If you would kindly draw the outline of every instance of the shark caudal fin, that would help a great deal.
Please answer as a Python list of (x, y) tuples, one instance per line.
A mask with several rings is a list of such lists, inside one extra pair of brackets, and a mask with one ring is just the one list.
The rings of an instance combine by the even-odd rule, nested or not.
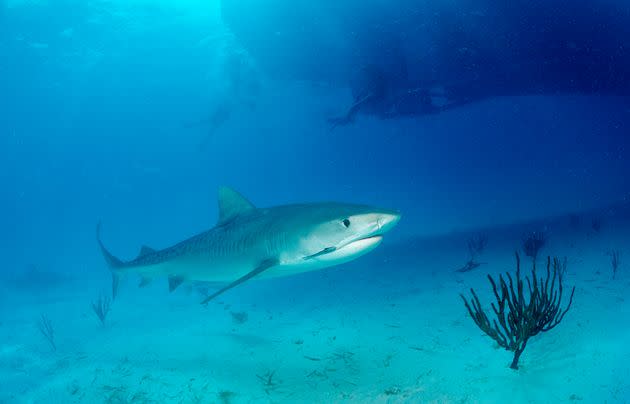
[(108, 266), (111, 271), (112, 277), (112, 298), (115, 299), (118, 293), (118, 289), (120, 277), (117, 271), (124, 267), (124, 263), (119, 259), (114, 256), (108, 251), (104, 245), (101, 240), (101, 225), (100, 221), (97, 225), (96, 232), (97, 241), (100, 249)]

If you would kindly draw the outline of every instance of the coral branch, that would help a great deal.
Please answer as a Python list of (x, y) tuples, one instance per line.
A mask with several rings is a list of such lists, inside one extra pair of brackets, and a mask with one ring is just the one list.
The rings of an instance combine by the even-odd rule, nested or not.
[(613, 279), (615, 279), (621, 262), (621, 252), (618, 250), (613, 250), (608, 253), (608, 254), (611, 258), (611, 265), (613, 272)]
[(467, 241), (468, 250), (472, 261), (479, 255), (483, 252), (487, 244), (488, 238), (486, 234), (478, 234), (478, 235), (470, 237)]
[[(479, 328), (492, 338), (502, 347), (509, 351), (514, 352), (514, 357), (510, 367), (518, 370), (518, 363), (530, 337), (551, 330), (560, 323), (571, 306), (575, 289), (572, 289), (566, 309), (561, 308), (563, 292), (562, 278), (563, 274), (563, 267), (561, 261), (556, 258), (552, 260), (548, 257), (547, 261), (546, 276), (539, 278), (536, 273), (536, 267), (534, 262), (532, 269), (531, 278), (527, 277), (523, 280), (520, 274), (520, 257), (516, 252), (516, 273), (514, 277), (510, 274), (506, 274), (507, 280), (501, 275), (498, 283), (488, 274), (496, 302), (491, 304), (492, 309), (496, 318), (491, 322), (482, 308), (475, 291), (471, 289), (472, 298), (468, 301), (465, 296), (461, 295), (468, 312)], [(523, 291), (525, 282), (527, 283), (527, 292)]]
[(473, 270), (485, 263), (481, 262), (476, 262), (475, 258), (483, 252), (487, 244), (487, 235), (483, 234), (478, 234), (467, 239), (467, 244), (468, 250), (470, 257), (469, 261), (462, 267), (456, 270), (456, 272), (468, 272)]
[(547, 238), (545, 232), (532, 232), (523, 239), (523, 250), (526, 256), (530, 257), (535, 262), (536, 262), (538, 254), (541, 248), (546, 244)]
[(54, 339), (54, 329), (49, 319), (46, 315), (42, 314), (38, 323), (38, 327), (42, 335), (43, 335), (50, 345), (52, 350), (56, 352), (56, 345)]

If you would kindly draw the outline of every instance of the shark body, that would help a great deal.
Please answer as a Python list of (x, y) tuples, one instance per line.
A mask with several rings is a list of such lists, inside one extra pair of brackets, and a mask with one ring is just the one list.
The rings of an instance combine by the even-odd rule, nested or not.
[(394, 211), (358, 205), (334, 203), (295, 204), (258, 209), (240, 194), (229, 188), (221, 188), (219, 192), (219, 220), (216, 226), (204, 232), (162, 250), (156, 250), (143, 246), (137, 258), (125, 262), (112, 255), (100, 239), (100, 224), (97, 229), (97, 240), (113, 276), (113, 293), (116, 297), (119, 276), (130, 273), (138, 274), (142, 279), (140, 285), (145, 285), (153, 278), (168, 277), (170, 290), (177, 288), (182, 282), (197, 281), (221, 283), (225, 286), (207, 297), (202, 303), (206, 303), (224, 292), (252, 278), (287, 276), (340, 264), (350, 261), (372, 250), (381, 242), (383, 234), (391, 229), (399, 221), (400, 215)]

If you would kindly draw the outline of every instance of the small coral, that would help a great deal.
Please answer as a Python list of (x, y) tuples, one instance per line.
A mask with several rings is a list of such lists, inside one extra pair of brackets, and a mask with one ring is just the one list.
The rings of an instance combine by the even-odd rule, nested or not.
[(537, 258), (539, 252), (542, 247), (546, 244), (547, 238), (546, 234), (543, 232), (532, 232), (526, 236), (523, 240), (523, 250), (526, 256), (530, 257), (535, 262)]
[(487, 244), (488, 238), (486, 234), (478, 234), (478, 235), (470, 237), (467, 241), (468, 250), (472, 261), (479, 255), (483, 252)]
[(621, 262), (621, 252), (618, 250), (611, 250), (608, 254), (611, 258), (611, 266), (613, 271), (613, 275), (612, 278), (615, 279)]
[(48, 342), (52, 350), (56, 352), (56, 346), (54, 338), (54, 329), (50, 320), (46, 315), (42, 314), (38, 323), (38, 327), (41, 333)]
[(593, 218), (592, 221), (591, 226), (594, 231), (594, 232), (599, 233), (601, 230), (602, 224), (601, 219), (597, 218)]
[(110, 310), (110, 300), (108, 296), (102, 297), (101, 295), (97, 301), (92, 303), (92, 307), (93, 311), (100, 321), (103, 326), (107, 316)]

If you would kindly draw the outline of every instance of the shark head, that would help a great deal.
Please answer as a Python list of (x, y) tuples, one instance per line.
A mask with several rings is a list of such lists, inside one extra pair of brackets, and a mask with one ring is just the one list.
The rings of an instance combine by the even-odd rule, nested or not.
[(280, 258), (281, 262), (298, 266), (300, 270), (311, 270), (341, 264), (352, 260), (370, 251), (380, 244), (384, 234), (393, 228), (399, 221), (400, 215), (394, 211), (366, 206), (337, 203), (320, 203), (318, 204), (298, 205), (292, 206), (292, 219), (289, 223), (293, 230), (288, 230), (284, 233), (293, 239), (288, 244), (296, 247), (292, 249), (287, 249)]
[(266, 226), (269, 250), (275, 250), (276, 256), (272, 257), (279, 262), (280, 274), (313, 270), (348, 262), (370, 251), (379, 245), (385, 233), (392, 229), (400, 219), (399, 212), (362, 205), (330, 202), (288, 205), (258, 210), (244, 197), (232, 189), (224, 187), (219, 190), (219, 206), (220, 216), (219, 223), (229, 223), (233, 218), (245, 215), (249, 212), (257, 212), (270, 219)]
[(97, 241), (108, 265), (112, 271), (112, 289), (115, 297), (120, 274), (133, 271), (142, 276), (141, 285), (145, 285), (153, 276), (168, 275), (170, 291), (185, 281), (226, 282), (234, 279), (230, 283), (205, 298), (201, 303), (205, 304), (228, 290), (253, 278), (262, 276), (277, 277), (341, 264), (352, 260), (372, 250), (382, 241), (383, 235), (394, 227), (401, 217), (395, 211), (359, 205), (339, 203), (316, 203), (287, 205), (258, 209), (248, 200), (231, 188), (223, 187), (219, 189), (219, 220), (214, 228), (162, 250), (155, 250), (145, 246), (138, 257), (130, 261), (125, 262), (113, 256), (104, 246), (100, 237), (100, 223), (97, 227)]

